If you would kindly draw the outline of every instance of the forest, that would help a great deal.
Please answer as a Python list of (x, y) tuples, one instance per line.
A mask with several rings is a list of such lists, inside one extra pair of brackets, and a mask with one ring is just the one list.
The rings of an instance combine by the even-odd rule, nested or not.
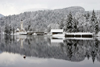
[(15, 31), (17, 29), (15, 28), (20, 28), (20, 23), (22, 19), (23, 21), (24, 27), (26, 31), (30, 31), (45, 32), (50, 32), (50, 29), (64, 29), (65, 32), (91, 32), (97, 34), (99, 32), (100, 28), (100, 11), (93, 10), (91, 11), (85, 11), (85, 9), (84, 8), (79, 6), (80, 7), (76, 7), (76, 6), (74, 7), (70, 7), (61, 9), (49, 10), (43, 10), (28, 12), (21, 13), (17, 15), (13, 15), (5, 16), (0, 18), (0, 32), (5, 32), (10, 34), (10, 33)]

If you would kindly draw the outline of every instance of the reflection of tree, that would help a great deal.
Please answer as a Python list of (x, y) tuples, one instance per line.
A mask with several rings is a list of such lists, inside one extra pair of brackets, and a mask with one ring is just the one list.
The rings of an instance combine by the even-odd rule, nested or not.
[(95, 47), (96, 51), (98, 51), (99, 43), (97, 39), (95, 39)]
[(70, 43), (68, 43), (68, 49), (67, 47), (68, 51), (68, 56), (71, 61), (72, 55), (73, 51), (72, 53), (72, 47)]
[(64, 48), (63, 50), (64, 47), (64, 44), (62, 43), (60, 43), (61, 50), (64, 52)]
[(75, 58), (79, 59), (80, 57), (80, 60), (83, 56), (85, 58), (86, 56), (89, 60), (90, 56), (94, 63), (96, 57), (97, 57), (98, 52), (100, 52), (99, 47), (99, 45), (98, 45), (100, 42), (96, 39), (95, 41), (91, 40), (93, 41), (89, 40), (90, 41), (86, 40), (88, 41), (84, 40), (79, 40), (81, 41), (75, 40), (64, 40), (64, 44), (60, 44), (62, 48), (62, 51), (66, 54), (66, 58), (67, 57), (71, 60), (73, 60), (73, 57), (75, 60)]
[(67, 45), (68, 56), (71, 61), (72, 53), (73, 53), (72, 50), (72, 45), (73, 45), (72, 41), (69, 40), (69, 42), (68, 40), (66, 45)]
[(95, 51), (92, 51), (91, 54), (93, 62), (94, 63), (96, 55)]
[(5, 38), (5, 42), (6, 44), (10, 44), (11, 43), (13, 39), (12, 39), (11, 35), (6, 35), (4, 36)]
[(9, 37), (10, 36), (5, 35), (5, 43), (8, 43)]
[(93, 50), (92, 49), (91, 54), (93, 62), (94, 63), (96, 55), (97, 55), (98, 49), (98, 41), (99, 40), (95, 39), (93, 47), (92, 46)]
[(65, 40), (64, 43), (66, 46), (65, 50), (66, 48), (66, 52), (64, 53), (67, 53), (67, 57), (71, 60), (71, 59), (74, 54), (74, 52), (78, 50), (77, 47), (77, 45), (78, 41), (74, 40)]
[(59, 43), (58, 46), (47, 45), (49, 44), (47, 43), (51, 44), (48, 42), (50, 42), (49, 38), (45, 38), (40, 36), (27, 36), (27, 37), (23, 42), (23, 46), (25, 47), (21, 48), (19, 47), (21, 47), (20, 44), (21, 41), (18, 42), (16, 41), (17, 40), (13, 41), (12, 37), (10, 41), (9, 37), (2, 39), (0, 46), (0, 50), (3, 51), (11, 52), (13, 53), (17, 53), (27, 56), (33, 56), (38, 57), (51, 58), (62, 59), (70, 61), (75, 61), (77, 62), (82, 61), (87, 57), (88, 59), (92, 59), (94, 63), (96, 59), (99, 60), (100, 60), (100, 41), (96, 40), (64, 40), (64, 41), (62, 44), (61, 42), (59, 46)]
[(89, 52), (86, 52), (86, 56), (88, 60), (90, 57), (91, 56), (87, 53)]

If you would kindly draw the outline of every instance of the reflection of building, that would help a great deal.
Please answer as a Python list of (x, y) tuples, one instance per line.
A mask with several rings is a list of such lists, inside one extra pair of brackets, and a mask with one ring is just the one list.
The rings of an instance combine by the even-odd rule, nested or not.
[(17, 41), (24, 40), (28, 37), (25, 35), (19, 35), (17, 36), (16, 37)]
[(23, 41), (25, 40), (21, 39), (20, 42), (21, 40), (20, 46), (21, 44), (21, 48), (23, 48)]
[(17, 41), (20, 41), (20, 47), (23, 48), (23, 44), (24, 40), (28, 37), (24, 35), (19, 35), (17, 36), (16, 37)]
[(64, 38), (65, 36), (64, 31), (63, 33), (63, 29), (51, 29), (51, 33), (52, 37), (59, 38)]
[(51, 43), (63, 43), (63, 39), (51, 39)]

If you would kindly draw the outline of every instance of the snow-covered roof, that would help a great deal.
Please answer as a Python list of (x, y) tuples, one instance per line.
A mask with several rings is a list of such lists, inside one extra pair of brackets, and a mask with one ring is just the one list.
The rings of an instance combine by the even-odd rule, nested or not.
[(15, 29), (18, 31), (19, 31), (19, 28)]
[(74, 33), (67, 33), (65, 34), (74, 35), (93, 35), (95, 33), (85, 32), (76, 32)]
[(51, 29), (51, 32), (63, 32), (63, 29)]
[(69, 37), (65, 38), (66, 39), (78, 40), (95, 40), (92, 38), (87, 38), (75, 37), (74, 38), (72, 37), (67, 38)]

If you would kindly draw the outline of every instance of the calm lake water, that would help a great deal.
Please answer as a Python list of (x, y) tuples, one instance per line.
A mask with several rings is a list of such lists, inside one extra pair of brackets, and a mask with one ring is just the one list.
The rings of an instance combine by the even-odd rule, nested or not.
[(82, 40), (68, 39), (64, 40), (60, 39), (51, 39), (51, 37), (45, 36), (23, 36), (25, 35), (21, 36), (2, 36), (1, 34), (0, 39), (0, 67), (100, 67), (100, 43), (99, 38), (95, 38), (90, 40)]

